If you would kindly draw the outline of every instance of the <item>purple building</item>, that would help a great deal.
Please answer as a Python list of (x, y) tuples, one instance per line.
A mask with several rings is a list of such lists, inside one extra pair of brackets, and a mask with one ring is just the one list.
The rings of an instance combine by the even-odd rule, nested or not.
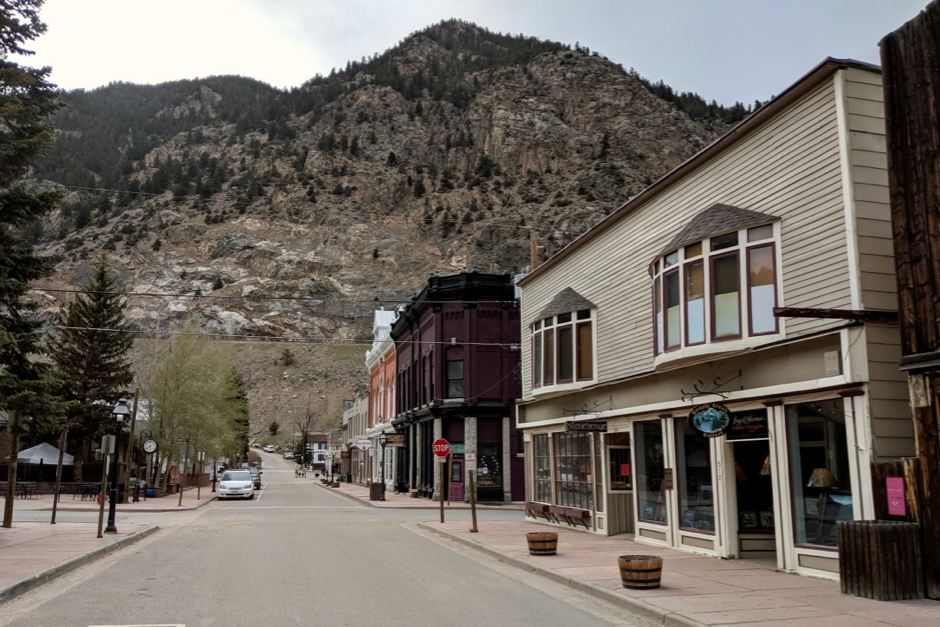
[(505, 502), (524, 499), (524, 474), (521, 440), (515, 424), (515, 400), (518, 396), (520, 322), (518, 305), (512, 276), (465, 271), (453, 276), (430, 276), (427, 285), (399, 315), (391, 330), (397, 354), (396, 418), (392, 421), (399, 433), (406, 433), (406, 447), (398, 450), (399, 488), (412, 490), (422, 497), (437, 497), (442, 465), (433, 458), (432, 441), (444, 437), (451, 445), (452, 459), (443, 472), (445, 494), (458, 501), (470, 499), (465, 487), (467, 454), (476, 455), (477, 500)]

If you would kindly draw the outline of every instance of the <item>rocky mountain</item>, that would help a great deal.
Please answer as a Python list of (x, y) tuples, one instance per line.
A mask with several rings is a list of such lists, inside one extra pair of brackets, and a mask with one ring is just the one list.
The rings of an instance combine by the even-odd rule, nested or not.
[(587, 50), (519, 36), (498, 35), (466, 22), (448, 21), (411, 35), (394, 48), (287, 92), (241, 77), (220, 77), (147, 86), (117, 83), (92, 91), (63, 92), (64, 107), (56, 117), (57, 145), (35, 170), (37, 184), (61, 187), (66, 196), (58, 212), (27, 230), (28, 237), (57, 262), (55, 274), (40, 287), (50, 311), (87, 278), (92, 261), (104, 252), (130, 291), (130, 318), (144, 332), (175, 328), (189, 315), (199, 314), (206, 328), (218, 334), (323, 339), (367, 338), (373, 308), (406, 302), (432, 272), (452, 273), (469, 266), (486, 271), (518, 271), (528, 264), (530, 230), (550, 255), (629, 198), (701, 148), (744, 112), (721, 108), (693, 119), (639, 76)]

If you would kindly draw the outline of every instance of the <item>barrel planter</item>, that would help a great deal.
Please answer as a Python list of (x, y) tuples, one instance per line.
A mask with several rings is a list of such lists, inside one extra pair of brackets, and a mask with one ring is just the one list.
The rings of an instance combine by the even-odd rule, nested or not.
[(661, 556), (643, 555), (623, 555), (618, 557), (622, 586), (629, 589), (654, 589), (660, 587), (663, 560)]
[(557, 551), (558, 534), (553, 532), (532, 532), (526, 534), (529, 553), (532, 555), (555, 555)]

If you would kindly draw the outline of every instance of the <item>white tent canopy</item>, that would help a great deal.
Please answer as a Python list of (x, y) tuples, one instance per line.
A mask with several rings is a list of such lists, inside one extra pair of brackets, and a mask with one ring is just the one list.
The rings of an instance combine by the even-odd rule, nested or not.
[[(49, 464), (54, 465), (58, 464), (59, 448), (45, 442), (17, 453), (17, 463), (36, 464)], [(74, 456), (67, 453), (63, 454), (63, 465), (74, 465)]]

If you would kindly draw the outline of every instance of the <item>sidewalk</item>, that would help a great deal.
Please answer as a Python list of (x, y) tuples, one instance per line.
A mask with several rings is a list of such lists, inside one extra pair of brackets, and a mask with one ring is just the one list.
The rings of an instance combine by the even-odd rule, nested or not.
[[(142, 512), (159, 512), (182, 511), (197, 509), (216, 499), (217, 494), (212, 492), (211, 487), (201, 488), (201, 499), (197, 499), (197, 489), (193, 487), (183, 490), (182, 505), (178, 505), (179, 501), (179, 494), (173, 494), (155, 498), (142, 499), (135, 503), (132, 498), (126, 504), (119, 501), (116, 505), (116, 511), (121, 513)], [(100, 509), (96, 499), (84, 500), (69, 494), (62, 494), (57, 507), (57, 512), (96, 512)], [(28, 504), (30, 509), (36, 509), (34, 504), (38, 502), (43, 504), (42, 510), (52, 511), (53, 499), (51, 494), (46, 494), (40, 499), (33, 499), (17, 500), (15, 505)], [(107, 514), (108, 504), (106, 500), (105, 509)]]
[[(325, 489), (372, 507), (400, 509), (440, 509), (440, 502), (424, 498), (412, 498), (406, 494), (399, 494), (386, 490), (385, 501), (375, 501), (369, 500), (369, 487), (348, 483), (341, 483), (339, 488), (332, 488), (322, 485), (319, 478), (315, 478), (316, 483)], [(484, 510), (524, 510), (524, 502), (513, 502), (502, 504), (477, 504), (477, 509)], [(454, 510), (470, 510), (470, 503), (451, 501), (449, 505), (445, 499), (445, 509)], [(308, 473), (308, 478), (313, 478), (312, 474)]]
[(47, 522), (14, 522), (11, 529), (0, 529), (0, 604), (109, 553), (129, 545), (158, 530), (157, 526), (122, 524), (118, 527), (119, 533), (105, 534), (102, 539), (97, 538), (97, 523), (59, 523), (52, 525)]
[[(492, 555), (500, 560), (526, 570), (533, 571), (576, 589), (622, 605), (637, 613), (662, 621), (663, 625), (722, 625), (778, 627), (823, 624), (827, 627), (873, 627), (877, 626), (924, 627), (940, 625), (940, 602), (929, 600), (883, 602), (842, 595), (838, 583), (778, 572), (749, 560), (724, 560), (635, 543), (626, 536), (608, 537), (521, 521), (480, 521), (478, 533), (470, 533), (467, 521), (420, 523), (424, 528)], [(653, 590), (628, 590), (621, 586), (617, 557), (625, 554), (656, 554), (664, 557), (662, 588)], [(530, 556), (524, 534), (531, 531), (541, 532), (554, 531), (559, 533), (557, 556)]]

